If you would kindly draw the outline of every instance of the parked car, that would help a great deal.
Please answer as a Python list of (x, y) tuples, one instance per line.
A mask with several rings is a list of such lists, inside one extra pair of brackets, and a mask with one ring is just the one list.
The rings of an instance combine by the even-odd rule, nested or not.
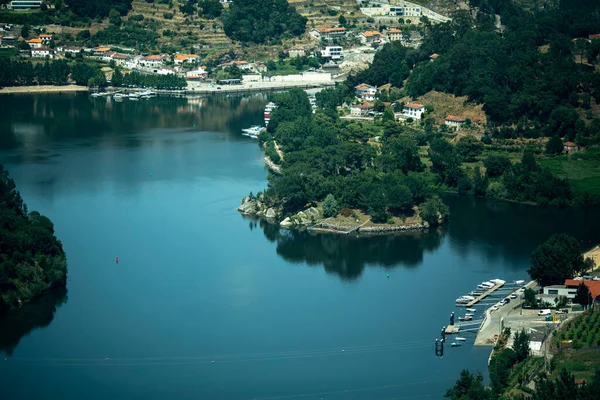
[(541, 310), (538, 312), (538, 316), (547, 316), (551, 315), (551, 310), (549, 309), (543, 309), (545, 310)]
[(505, 298), (501, 301), (505, 304), (508, 304), (510, 302), (510, 298)]
[(490, 308), (491, 311), (495, 311), (499, 310), (499, 307), (496, 305), (495, 305), (491, 307)]
[(518, 297), (518, 295), (514, 293), (509, 296), (511, 299), (517, 299)]

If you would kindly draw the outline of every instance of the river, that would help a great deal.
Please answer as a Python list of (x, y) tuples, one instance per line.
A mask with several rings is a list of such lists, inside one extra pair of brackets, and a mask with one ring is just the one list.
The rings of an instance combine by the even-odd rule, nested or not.
[(463, 348), (447, 348), (442, 359), (434, 355), (434, 343), (454, 306), (454, 300), (488, 278), (525, 279), (531, 250), (555, 232), (568, 232), (580, 240), (583, 250), (600, 242), (599, 211), (544, 209), (517, 204), (447, 196), (452, 220), (440, 230), (385, 236), (340, 236), (283, 230), (260, 221), (244, 218), (235, 210), (242, 196), (265, 188), (267, 174), (257, 142), (241, 135), (240, 129), (260, 122), (267, 97), (157, 98), (145, 101), (116, 103), (82, 94), (61, 95), (8, 95), (0, 97), (0, 161), (8, 169), (30, 210), (37, 210), (51, 218), (69, 259), (68, 291), (55, 291), (0, 320), (0, 375), (2, 399), (378, 399), (441, 398), (463, 368), (486, 373), (489, 348), (473, 348), (471, 335)]

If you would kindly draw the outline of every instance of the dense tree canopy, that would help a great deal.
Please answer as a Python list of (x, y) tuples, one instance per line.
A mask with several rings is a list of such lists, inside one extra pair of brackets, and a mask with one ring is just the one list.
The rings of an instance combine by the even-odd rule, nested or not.
[(433, 179), (420, 159), (416, 142), (409, 133), (390, 128), (379, 150), (367, 142), (373, 128), (354, 122), (341, 122), (335, 114), (331, 115), (320, 109), (313, 115), (306, 93), (298, 88), (275, 96), (276, 109), (272, 112), (267, 134), (261, 136), (261, 140), (266, 141), (268, 150), (270, 141), (275, 140), (285, 154), (281, 176), (270, 175), (269, 188), (266, 194), (272, 202), (282, 206), (284, 213), (296, 212), (309, 204), (327, 199), (327, 215), (335, 215), (337, 206), (360, 209), (369, 214), (373, 222), (386, 223), (391, 214), (411, 213), (414, 205), (423, 203), (423, 218), (435, 225), (447, 216), (447, 208), (438, 197), (428, 200), (432, 194)]
[(65, 255), (61, 244), (54, 235), (54, 226), (50, 220), (37, 212), (29, 212), (7, 171), (0, 164), (0, 312), (16, 307), (22, 302), (28, 301), (38, 296), (51, 287), (64, 286), (66, 283), (67, 267)]
[(131, 8), (132, 0), (99, 0), (95, 1), (83, 0), (65, 0), (65, 4), (77, 15), (91, 18), (102, 17), (107, 17), (111, 9), (114, 9), (122, 15), (126, 15)]
[(565, 279), (571, 279), (577, 274), (585, 270), (586, 266), (578, 243), (576, 239), (566, 234), (556, 234), (551, 237), (544, 243), (540, 245), (533, 251), (531, 259), (531, 265), (528, 271), (532, 279), (536, 280), (541, 286), (544, 286), (564, 283)]
[(294, 7), (289, 6), (287, 0), (236, 0), (231, 5), (228, 11), (223, 13), (222, 18), (226, 35), (234, 40), (242, 42), (265, 43), (275, 43), (286, 37), (298, 36), (304, 33), (307, 19), (297, 13)]

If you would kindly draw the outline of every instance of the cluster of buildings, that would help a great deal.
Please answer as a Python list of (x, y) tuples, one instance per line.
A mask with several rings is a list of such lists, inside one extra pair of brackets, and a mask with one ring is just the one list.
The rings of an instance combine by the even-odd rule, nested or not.
[(422, 17), (426, 17), (430, 20), (436, 22), (446, 22), (451, 19), (428, 8), (422, 6), (418, 4), (406, 1), (402, 1), (398, 0), (394, 2), (396, 4), (377, 4), (377, 7), (370, 7), (370, 1), (366, 0), (359, 0), (360, 5), (365, 5), (368, 7), (361, 7), (361, 12), (366, 15), (373, 18), (381, 18), (385, 19), (396, 18), (413, 18), (418, 19)]
[(554, 299), (561, 297), (565, 297), (571, 300), (575, 298), (579, 285), (584, 284), (589, 290), (593, 300), (600, 302), (600, 279), (586, 279), (580, 278), (576, 279), (566, 279), (563, 285), (554, 285), (543, 287), (543, 293), (538, 298), (551, 304), (554, 304)]
[[(403, 35), (403, 31), (394, 26), (390, 26), (382, 33), (377, 30), (371, 30), (358, 33), (356, 37), (362, 45), (370, 45), (374, 44), (381, 45), (388, 42), (399, 41), (406, 46), (415, 46), (415, 41), (410, 39), (409, 35)], [(309, 30), (309, 35), (317, 40), (328, 41), (332, 41), (336, 39), (344, 39), (348, 37), (348, 31), (343, 27), (320, 27)]]
[[(391, 85), (388, 84), (377, 87), (363, 83), (354, 87), (356, 96), (361, 102), (350, 107), (350, 115), (354, 117), (367, 117), (375, 114), (374, 111), (374, 103), (377, 93), (384, 90), (389, 90)], [(396, 119), (406, 119), (411, 118), (414, 120), (420, 120), (425, 112), (425, 106), (422, 104), (414, 102), (410, 102), (403, 105), (402, 111), (394, 114)], [(383, 104), (387, 106), (393, 104), (387, 103)]]

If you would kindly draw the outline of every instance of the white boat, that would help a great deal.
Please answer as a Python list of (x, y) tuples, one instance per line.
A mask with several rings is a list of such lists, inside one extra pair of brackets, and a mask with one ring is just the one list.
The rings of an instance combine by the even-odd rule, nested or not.
[(476, 312), (476, 309), (472, 308), (466, 308), (466, 311), (473, 313)]
[(123, 99), (128, 97), (128, 95), (123, 93), (115, 93), (113, 96), (114, 99), (117, 100)]
[(94, 97), (99, 97), (102, 95), (99, 93), (92, 93), (91, 96)]
[(523, 280), (517, 280), (513, 282), (515, 283), (513, 284), (517, 285), (521, 285), (526, 282)]
[(475, 315), (472, 313), (466, 313), (465, 316), (473, 318), (472, 317)]
[(491, 287), (495, 286), (495, 283), (494, 283), (490, 281), (485, 281), (487, 282), (482, 282), (482, 285), (487, 286), (491, 288)]
[(494, 279), (493, 279), (488, 282), (495, 284), (493, 285), (503, 285), (507, 282), (501, 279), (496, 279), (498, 278)]
[(467, 300), (461, 297), (460, 297), (458, 298), (457, 298), (455, 302), (458, 303), (467, 303), (470, 301), (468, 300)]
[(465, 342), (466, 340), (466, 338), (460, 337), (456, 337), (455, 340), (458, 341)]
[(475, 298), (475, 297), (467, 295), (462, 296), (460, 297), (463, 298), (470, 301), (470, 300), (474, 300)]
[(451, 345), (453, 347), (458, 347), (462, 346), (462, 342), (452, 342)]
[(275, 103), (271, 102), (270, 102), (265, 106), (264, 115), (265, 125), (269, 125), (267, 124), (269, 123), (272, 110), (277, 107)]
[(132, 93), (128, 95), (129, 99), (134, 100), (138, 100), (140, 98), (140, 94), (136, 93)]
[(267, 129), (261, 126), (255, 125), (249, 128), (243, 129), (241, 130), (243, 131), (242, 135), (251, 137), (252, 138), (257, 139), (260, 134), (266, 130)]

